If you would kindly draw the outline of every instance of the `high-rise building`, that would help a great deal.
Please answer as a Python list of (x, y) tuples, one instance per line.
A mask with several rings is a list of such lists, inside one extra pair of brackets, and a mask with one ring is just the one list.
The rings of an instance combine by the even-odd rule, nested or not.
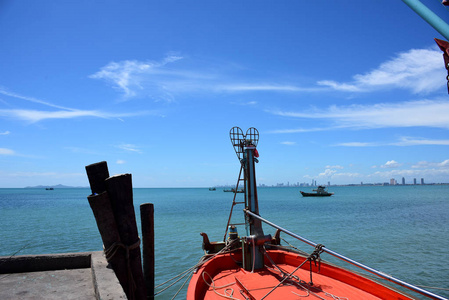
[(421, 185), (422, 185), (426, 184), (424, 182), (424, 178), (421, 178)]
[(390, 185), (396, 185), (397, 183), (397, 181), (393, 178), (391, 179), (390, 180)]
[(415, 177), (413, 180), (413, 184), (416, 185), (417, 184), (416, 179)]
[(406, 178), (402, 177), (402, 185), (405, 185), (405, 179)]

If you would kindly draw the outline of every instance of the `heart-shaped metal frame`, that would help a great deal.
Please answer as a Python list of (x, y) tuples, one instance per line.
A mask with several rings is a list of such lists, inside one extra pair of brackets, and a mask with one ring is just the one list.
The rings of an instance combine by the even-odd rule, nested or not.
[(244, 147), (247, 146), (251, 145), (255, 147), (257, 146), (259, 139), (259, 133), (257, 129), (253, 127), (250, 127), (247, 131), (245, 135), (240, 127), (233, 127), (230, 131), (230, 138), (235, 151), (240, 161), (242, 159), (242, 155), (244, 151)]

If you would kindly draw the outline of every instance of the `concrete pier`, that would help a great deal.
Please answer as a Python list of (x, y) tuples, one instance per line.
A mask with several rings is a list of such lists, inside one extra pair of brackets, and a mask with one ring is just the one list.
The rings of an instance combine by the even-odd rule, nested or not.
[(101, 299), (105, 300), (120, 299), (127, 299), (127, 298), (114, 272), (110, 269), (102, 251), (97, 252), (70, 253), (58, 254), (31, 255), (8, 257), (0, 257), (0, 299), (50, 299)]

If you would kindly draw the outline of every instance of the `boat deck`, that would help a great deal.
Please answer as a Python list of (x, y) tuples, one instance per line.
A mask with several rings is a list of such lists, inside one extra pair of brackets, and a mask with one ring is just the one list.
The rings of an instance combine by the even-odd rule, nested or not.
[[(275, 288), (282, 279), (279, 273), (266, 269), (252, 273), (241, 269), (221, 273), (214, 277), (204, 299), (216, 299), (218, 295), (229, 296), (239, 299), (246, 299), (246, 296), (251, 299), (261, 299), (266, 296), (264, 299), (298, 299), (298, 297), (306, 297), (322, 299), (383, 299), (355, 287), (341, 284), (338, 280), (328, 278), (319, 274), (313, 274), (313, 287), (305, 282), (293, 279), (285, 282)], [(309, 272), (305, 270), (299, 270), (294, 274), (303, 280), (309, 278)], [(291, 265), (277, 265), (287, 272), (295, 271)]]
[[(270, 257), (276, 262), (276, 266), (270, 266), (253, 272), (244, 270), (236, 265), (237, 255), (216, 257), (203, 265), (194, 276), (192, 280), (197, 283), (191, 287), (189, 297), (195, 291), (195, 296), (189, 299), (223, 299), (223, 297), (230, 299), (297, 299), (301, 297), (307, 297), (313, 299), (413, 299), (408, 296), (397, 291), (392, 290), (380, 284), (342, 268), (325, 263), (321, 264), (320, 270), (313, 265), (312, 274), (313, 285), (309, 284), (310, 280), (309, 262), (295, 272), (295, 269), (307, 258), (294, 254), (286, 254), (279, 251), (270, 251)], [(278, 268), (285, 274), (293, 273), (291, 277), (283, 281), (283, 274)]]

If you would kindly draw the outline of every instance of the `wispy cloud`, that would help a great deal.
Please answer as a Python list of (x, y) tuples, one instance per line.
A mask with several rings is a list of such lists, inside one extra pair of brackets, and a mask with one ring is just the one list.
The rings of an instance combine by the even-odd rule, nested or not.
[[(277, 134), (296, 133), (316, 132), (334, 130), (342, 127), (333, 126), (329, 126), (331, 127), (311, 128), (303, 128), (285, 129), (269, 130), (265, 133)], [(283, 113), (285, 112), (275, 111), (268, 111), (267, 109), (267, 112), (272, 113), (277, 115), (286, 116), (288, 116)]]
[(124, 150), (128, 152), (131, 152), (142, 153), (138, 146), (131, 144), (122, 144), (115, 146), (118, 148)]
[(6, 131), (4, 132), (0, 132), (0, 135), (9, 135), (10, 133), (10, 131)]
[(324, 168), (331, 169), (344, 169), (344, 167), (339, 165), (337, 165), (331, 166), (329, 165)]
[(54, 119), (67, 119), (85, 117), (92, 117), (108, 119), (113, 118), (118, 118), (129, 117), (147, 114), (149, 112), (125, 113), (111, 113), (99, 111), (91, 110), (73, 110), (67, 111), (65, 110), (53, 111), (33, 110), (25, 109), (0, 109), (0, 117), (10, 118), (27, 121), (33, 123), (38, 122), (43, 120)]
[[(25, 96), (12, 92), (0, 88), (0, 94), (10, 97), (35, 103), (50, 108), (55, 108), (58, 110), (28, 109), (0, 109), (0, 117), (2, 117), (21, 120), (33, 123), (50, 119), (68, 119), (84, 117), (91, 117), (109, 119), (115, 118), (121, 120), (121, 118), (138, 116), (152, 114), (157, 114), (154, 112), (149, 111), (129, 112), (130, 113), (123, 112), (117, 113), (98, 110), (81, 110), (79, 109), (66, 107), (58, 105), (32, 97)], [(11, 133), (8, 131), (0, 134), (1, 135), (5, 135)]]
[(297, 142), (287, 141), (283, 141), (285, 142), (281, 142), (281, 144), (289, 146), (295, 145), (296, 143)]
[(412, 166), (413, 169), (421, 169), (432, 168), (436, 168), (449, 169), (449, 159), (442, 162), (433, 162), (421, 161), (413, 165)]
[(352, 147), (368, 147), (391, 146), (418, 146), (422, 145), (443, 146), (449, 146), (449, 140), (445, 139), (440, 140), (434, 139), (429, 139), (418, 137), (401, 137), (398, 141), (394, 142), (345, 142), (336, 144), (335, 146)]
[(442, 140), (430, 139), (423, 138), (405, 137), (401, 137), (399, 141), (394, 143), (392, 143), (389, 145), (404, 146), (427, 145), (441, 145), (445, 146), (449, 145), (449, 140), (447, 139)]
[(166, 89), (164, 83), (168, 78), (172, 79), (174, 78), (181, 79), (186, 77), (186, 74), (179, 71), (175, 71), (164, 67), (168, 65), (184, 58), (176, 55), (168, 55), (161, 61), (144, 61), (128, 60), (117, 62), (111, 62), (89, 77), (95, 79), (100, 79), (112, 84), (113, 87), (123, 92), (125, 97), (128, 98), (136, 96), (139, 90), (148, 89), (158, 89), (161, 93), (165, 93), (165, 99), (169, 93)]
[(365, 74), (356, 74), (351, 82), (339, 82), (331, 80), (324, 80), (317, 82), (318, 85), (325, 86), (338, 91), (355, 92), (363, 92), (370, 91), (381, 88), (389, 88), (393, 87), (407, 89), (415, 93), (420, 93), (434, 91), (440, 88), (444, 85), (445, 75), (445, 71), (442, 64), (441, 52), (436, 47), (429, 49), (412, 49), (406, 52), (399, 53), (391, 59), (383, 63), (377, 68)]
[(386, 88), (399, 88), (408, 89), (416, 93), (434, 91), (444, 85), (445, 71), (442, 67), (441, 54), (439, 50), (435, 48), (428, 49), (414, 49), (400, 53), (391, 59), (379, 65), (379, 67), (367, 73), (354, 75), (351, 82), (340, 82), (329, 79), (321, 80), (312, 85), (306, 85), (301, 82), (280, 80), (277, 76), (272, 78), (267, 77), (256, 80), (240, 80), (243, 68), (239, 67), (229, 67), (232, 63), (218, 65), (211, 62), (197, 60), (174, 54), (169, 54), (160, 61), (143, 61), (133, 60), (113, 61), (104, 66), (97, 72), (88, 77), (105, 81), (123, 94), (123, 100), (128, 100), (134, 97), (147, 97), (157, 100), (169, 102), (175, 101), (177, 95), (188, 93), (259, 92), (294, 93), (314, 93), (332, 90), (351, 92), (366, 92)]
[(177, 94), (182, 93), (198, 93), (205, 92), (209, 93), (238, 92), (312, 92), (324, 89), (320, 86), (306, 87), (284, 82), (272, 78), (264, 79), (259, 82), (251, 82), (239, 80), (239, 73), (242, 68), (238, 67), (234, 69), (222, 66), (218, 66), (210, 67), (214, 64), (201, 61), (201, 66), (191, 59), (189, 63), (194, 64), (186, 69), (184, 64), (185, 58), (178, 55), (169, 55), (160, 61), (147, 61), (127, 60), (109, 63), (97, 72), (89, 76), (90, 78), (103, 80), (112, 85), (112, 87), (123, 93), (124, 100), (128, 100), (134, 97), (149, 97), (155, 100), (162, 100), (168, 102), (174, 101)]
[(216, 90), (231, 91), (258, 91), (291, 92), (308, 92), (316, 90), (316, 88), (304, 88), (297, 86), (292, 85), (274, 84), (230, 84), (226, 85), (217, 86)]
[(318, 175), (318, 177), (331, 177), (336, 173), (338, 172), (335, 170), (330, 169), (326, 169), (326, 170)]
[(15, 155), (15, 151), (7, 148), (0, 148), (0, 155)]
[(39, 104), (49, 107), (72, 111), (70, 110), (74, 110), (74, 109), (54, 104), (47, 101), (46, 101), (32, 97), (21, 95), (7, 90), (2, 88), (0, 88), (0, 94), (10, 97), (11, 97)]
[[(334, 105), (324, 109), (298, 112), (292, 111), (268, 111), (271, 113), (281, 116), (308, 119), (319, 119), (328, 120), (334, 123), (333, 128), (352, 128), (356, 129), (398, 127), (431, 127), (449, 129), (449, 101), (445, 100), (423, 100), (419, 101), (414, 101), (394, 103), (382, 103), (371, 105), (358, 105), (340, 106)], [(294, 129), (282, 130), (272, 131), (273, 133), (300, 132), (300, 130)], [(323, 128), (319, 129), (315, 128), (310, 130), (305, 129), (302, 131), (314, 131), (323, 130)]]

